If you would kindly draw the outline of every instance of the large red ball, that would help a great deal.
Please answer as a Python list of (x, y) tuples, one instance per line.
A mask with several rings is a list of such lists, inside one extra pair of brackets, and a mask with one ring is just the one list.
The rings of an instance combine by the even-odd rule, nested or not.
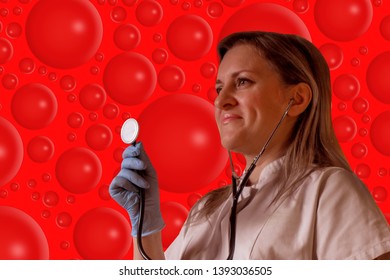
[(97, 155), (87, 148), (77, 147), (65, 151), (59, 158), (56, 165), (56, 175), (57, 179), (63, 188), (72, 193), (80, 194), (81, 193), (86, 193), (93, 189), (99, 182), (102, 175), (102, 165)]
[(184, 206), (179, 203), (171, 201), (161, 203), (161, 210), (163, 218), (166, 224), (165, 228), (162, 231), (162, 241), (164, 249), (168, 248), (171, 243), (172, 243), (179, 233), (183, 225), (187, 218), (188, 214), (188, 210)]
[(31, 83), (23, 86), (14, 93), (11, 103), (11, 110), (14, 117), (17, 122), (24, 127), (30, 129), (41, 129), (50, 125), (56, 116), (58, 107), (57, 99), (53, 92), (45, 85), (38, 83)]
[(77, 222), (74, 229), (74, 238), (75, 246), (80, 255), (85, 259), (120, 259), (124, 257), (129, 250), (132, 242), (130, 225), (127, 219), (119, 212), (113, 209), (105, 207), (98, 207), (100, 208), (95, 208), (83, 214)]
[(0, 187), (6, 184), (16, 175), (20, 168), (23, 160), (23, 145), (21, 137), (19, 133), (13, 125), (9, 121), (2, 117), (0, 117), (0, 181)]
[(227, 20), (222, 29), (219, 38), (221, 39), (235, 32), (259, 30), (299, 35), (311, 41), (311, 36), (307, 27), (297, 14), (285, 7), (274, 3), (255, 3), (241, 9), (234, 14)]
[(35, 4), (28, 16), (26, 24), (26, 36), (27, 42), (32, 52), (44, 63), (53, 67), (65, 69), (76, 67), (82, 65), (95, 55), (101, 43), (103, 34), (103, 25), (99, 13), (90, 1), (76, 0), (69, 0), (65, 1), (59, 0), (41, 0)]
[(49, 246), (45, 234), (37, 222), (30, 216), (21, 210), (8, 206), (0, 206), (0, 259), (5, 260), (28, 260), (49, 259)]
[(138, 53), (132, 52), (126, 52), (116, 56), (110, 60), (105, 69), (103, 78), (104, 86), (109, 96), (115, 101), (124, 105), (135, 105), (146, 101), (153, 93), (155, 89), (157, 81), (157, 75), (153, 65), (146, 57)]
[(199, 97), (187, 94), (173, 94), (161, 98), (151, 104), (143, 111), (139, 117), (140, 129), (140, 138), (156, 169), (161, 187), (168, 191), (180, 193), (193, 191), (199, 189), (208, 185), (220, 175), (224, 168), (227, 160), (227, 151), (221, 147), (219, 133), (215, 123), (214, 112), (214, 108), (210, 103)]

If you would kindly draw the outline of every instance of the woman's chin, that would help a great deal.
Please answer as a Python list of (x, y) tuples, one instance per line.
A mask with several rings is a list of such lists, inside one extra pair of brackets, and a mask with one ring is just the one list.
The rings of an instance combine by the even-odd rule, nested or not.
[(222, 141), (222, 146), (226, 149), (233, 152), (239, 153), (240, 151), (239, 147), (235, 141), (228, 141), (224, 140), (226, 141)]

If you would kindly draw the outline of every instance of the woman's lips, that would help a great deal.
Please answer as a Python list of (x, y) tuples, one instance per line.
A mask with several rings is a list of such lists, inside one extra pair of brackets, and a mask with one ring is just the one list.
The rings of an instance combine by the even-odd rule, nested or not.
[(222, 115), (221, 113), (221, 123), (223, 124), (227, 124), (231, 122), (242, 118), (239, 115), (227, 113), (223, 113)]

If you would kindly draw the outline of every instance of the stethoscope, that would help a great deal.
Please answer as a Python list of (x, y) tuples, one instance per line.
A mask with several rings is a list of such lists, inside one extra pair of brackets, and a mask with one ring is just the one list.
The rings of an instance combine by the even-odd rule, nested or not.
[[(229, 254), (227, 260), (232, 260), (235, 249), (237, 215), (237, 206), (239, 198), (251, 175), (258, 161), (265, 151), (273, 137), (288, 113), (295, 100), (291, 99), (287, 107), (279, 121), (269, 136), (266, 142), (259, 153), (254, 159), (249, 168), (244, 171), (240, 179), (234, 171), (232, 158), (230, 150), (228, 151), (230, 164), (232, 172), (232, 193), (233, 203), (231, 208), (230, 221)], [(135, 145), (139, 132), (139, 127), (138, 123), (135, 119), (131, 118), (125, 121), (121, 130), (121, 138), (124, 143)], [(145, 191), (143, 188), (139, 188), (140, 204), (140, 217), (138, 227), (138, 232), (142, 233), (145, 204)], [(138, 233), (137, 238), (137, 243), (140, 254), (146, 260), (151, 260), (151, 259), (144, 250), (142, 243), (142, 235)]]

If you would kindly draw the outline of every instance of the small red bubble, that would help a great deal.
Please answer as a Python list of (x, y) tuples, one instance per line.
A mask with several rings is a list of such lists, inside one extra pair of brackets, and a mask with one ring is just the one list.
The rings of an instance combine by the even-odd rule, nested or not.
[(74, 77), (69, 75), (64, 75), (60, 80), (60, 86), (64, 91), (68, 92), (73, 90), (76, 86), (76, 81)]
[(6, 28), (6, 32), (9, 37), (12, 38), (17, 38), (21, 36), (22, 32), (22, 28), (20, 24), (16, 22), (11, 22), (13, 23), (8, 24)]
[(37, 185), (37, 181), (34, 179), (29, 179), (27, 182), (27, 186), (30, 188), (35, 188)]
[(35, 64), (33, 60), (29, 58), (23, 58), (19, 63), (19, 67), (20, 71), (26, 74), (28, 74), (32, 73), (35, 69)]
[(353, 102), (352, 106), (356, 113), (360, 113), (360, 114), (364, 113), (368, 111), (369, 105), (368, 101), (366, 99), (362, 97), (357, 97)]
[(354, 75), (350, 74), (345, 74), (338, 76), (335, 80), (333, 84), (333, 90), (336, 96), (340, 99), (346, 101), (352, 100), (354, 98), (359, 94), (360, 90), (360, 83), (359, 81)]
[(41, 217), (45, 219), (46, 219), (50, 218), (51, 214), (52, 213), (48, 210), (43, 210), (41, 213)]
[(208, 78), (212, 78), (216, 75), (217, 69), (214, 63), (206, 62), (204, 63), (203, 63), (200, 69), (200, 71), (203, 77)]
[(0, 38), (0, 64), (4, 64), (9, 61), (10, 61), (13, 56), (14, 51), (13, 48), (12, 44), (6, 39), (4, 38)]
[(10, 191), (11, 190), (15, 192), (19, 190), (20, 188), (20, 187), (19, 183), (13, 182), (15, 183), (11, 183), (10, 187)]
[(18, 78), (15, 74), (11, 73), (6, 73), (2, 78), (2, 84), (4, 88), (8, 90), (12, 90), (16, 88), (19, 82)]
[(88, 145), (90, 147), (95, 150), (104, 150), (108, 148), (111, 145), (113, 138), (112, 132), (108, 126), (103, 124), (97, 124), (91, 126), (87, 129), (85, 138)]
[(103, 108), (103, 115), (108, 119), (115, 119), (119, 114), (119, 107), (115, 104), (105, 104)]
[(363, 143), (356, 143), (352, 146), (351, 150), (351, 154), (356, 158), (360, 158), (359, 159), (363, 158), (367, 155), (368, 151), (367, 146)]
[(60, 244), (60, 248), (64, 250), (66, 250), (70, 248), (70, 242), (68, 241), (62, 241)]
[(118, 48), (122, 49), (123, 50), (131, 50), (135, 48), (140, 44), (141, 40), (141, 34), (139, 30), (135, 25), (129, 24), (123, 24), (116, 29), (114, 33), (114, 42)]
[(343, 61), (344, 54), (343, 53), (342, 49), (337, 45), (330, 43), (321, 46), (319, 49), (324, 57), (330, 69), (330, 70), (334, 70), (340, 67)]
[(43, 197), (43, 203), (48, 207), (53, 207), (57, 205), (59, 201), (59, 197), (57, 193), (53, 191), (49, 191), (45, 193)]
[(121, 22), (125, 20), (127, 16), (127, 12), (126, 9), (120, 6), (116, 6), (118, 7), (113, 8), (111, 12), (111, 19), (115, 22)]
[(33, 138), (32, 138), (28, 144), (27, 148), (27, 152), (31, 160), (35, 162), (46, 162), (50, 160), (53, 156), (54, 154), (54, 144), (51, 140), (51, 139), (45, 136), (37, 136)]
[(381, 186), (376, 186), (372, 191), (372, 195), (377, 202), (383, 202), (387, 199), (388, 195), (388, 193), (385, 187)]
[(293, 3), (293, 9), (298, 13), (304, 13), (308, 11), (309, 7), (309, 2), (306, 0), (294, 0)]
[(106, 93), (103, 87), (97, 84), (88, 84), (81, 89), (79, 96), (81, 105), (86, 109), (89, 110), (96, 110), (102, 107), (104, 104), (107, 98)]
[(68, 117), (67, 122), (70, 127), (75, 128), (79, 128), (83, 125), (84, 121), (84, 118), (82, 114), (77, 112), (72, 112)]
[(185, 81), (185, 74), (184, 72), (179, 66), (175, 65), (170, 65), (162, 68), (162, 69), (158, 75), (158, 82), (162, 89), (163, 89), (169, 92), (177, 91), (181, 89), (184, 85)]
[(158, 64), (163, 64), (167, 61), (168, 57), (168, 53), (165, 49), (161, 48), (158, 48), (153, 51), (152, 56), (153, 61)]
[(61, 228), (65, 228), (70, 226), (72, 222), (72, 216), (67, 212), (62, 212), (57, 215), (56, 222), (57, 226)]
[(190, 3), (187, 1), (186, 1), (182, 3), (182, 9), (186, 11), (190, 9), (191, 7), (191, 3)]
[(70, 142), (74, 142), (77, 138), (76, 134), (74, 133), (69, 133), (67, 136), (67, 140)]
[(358, 164), (355, 169), (355, 172), (357, 176), (363, 179), (365, 179), (369, 177), (371, 173), (371, 169), (370, 168), (367, 164), (361, 163), (362, 164)]
[(163, 17), (163, 9), (161, 5), (156, 1), (148, 0), (143, 0), (137, 7), (135, 12), (137, 20), (143, 25), (148, 27), (158, 25), (161, 21)]
[(56, 81), (57, 79), (57, 74), (53, 72), (50, 72), (48, 75), (48, 79), (51, 81)]
[(336, 118), (333, 120), (333, 124), (336, 136), (340, 142), (348, 142), (352, 140), (356, 135), (357, 131), (357, 126), (355, 121), (349, 116), (343, 115), (345, 116), (340, 116)]
[(221, 16), (222, 16), (224, 9), (223, 11), (223, 7), (220, 3), (216, 2), (213, 2), (208, 5), (207, 10), (208, 15), (212, 18), (217, 18)]

